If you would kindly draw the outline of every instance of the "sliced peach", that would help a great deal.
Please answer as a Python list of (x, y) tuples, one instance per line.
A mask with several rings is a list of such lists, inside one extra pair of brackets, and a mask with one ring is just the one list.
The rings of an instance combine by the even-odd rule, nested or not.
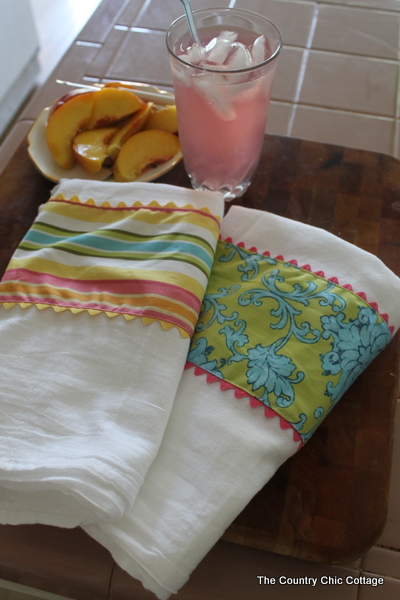
[(121, 120), (134, 113), (142, 107), (143, 101), (134, 93), (124, 89), (111, 88), (103, 88), (96, 92), (91, 115), (88, 124), (88, 129), (108, 126)]
[(65, 95), (56, 102), (50, 110), (46, 130), (46, 138), (47, 144), (52, 155), (57, 164), (66, 169), (70, 169), (74, 166), (75, 161), (72, 149), (72, 140), (82, 129), (86, 128), (91, 114), (95, 96), (99, 92), (84, 90), (80, 90)]
[(86, 88), (77, 88), (67, 92), (62, 96), (57, 99), (50, 107), (49, 118), (52, 114), (52, 113), (65, 103), (67, 102), (76, 96), (82, 94), (92, 94), (97, 90), (89, 90)]
[(114, 165), (114, 180), (121, 182), (134, 181), (148, 169), (159, 164), (167, 161), (180, 151), (180, 146), (178, 137), (174, 134), (158, 130), (146, 130), (138, 133), (129, 138), (122, 147), (116, 158)]
[(117, 126), (84, 131), (75, 136), (72, 142), (72, 149), (77, 162), (90, 174), (94, 174), (100, 171), (104, 162), (107, 158), (107, 149), (110, 141), (115, 135), (118, 130)]
[(128, 82), (111, 81), (105, 83), (104, 86), (105, 87), (120, 88), (124, 88), (136, 90), (137, 88), (138, 87), (133, 84), (131, 84)]
[(152, 102), (144, 104), (123, 126), (119, 128), (115, 135), (111, 140), (107, 152), (108, 156), (114, 159), (125, 142), (134, 134), (142, 130), (146, 122), (146, 121), (152, 110), (154, 105)]
[(177, 111), (175, 105), (167, 105), (162, 107), (158, 107), (154, 109), (147, 120), (144, 129), (156, 129), (164, 131), (171, 133), (176, 133), (178, 130)]

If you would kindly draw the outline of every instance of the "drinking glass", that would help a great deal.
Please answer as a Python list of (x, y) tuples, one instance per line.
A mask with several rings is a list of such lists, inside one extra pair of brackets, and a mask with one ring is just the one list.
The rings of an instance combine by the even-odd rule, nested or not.
[(266, 52), (262, 54), (261, 61), (250, 66), (220, 64), (201, 66), (191, 61), (185, 50), (193, 44), (185, 15), (172, 22), (168, 30), (166, 40), (169, 53), (177, 108), (179, 135), (185, 168), (194, 189), (221, 191), (227, 201), (240, 196), (246, 191), (260, 159), (264, 138), (265, 127), (273, 82), (279, 54), (282, 46), (282, 37), (278, 28), (267, 18), (245, 10), (219, 8), (195, 11), (194, 15), (200, 39), (205, 46), (222, 31), (237, 33), (236, 43), (250, 48), (256, 38), (262, 35), (266, 38)]

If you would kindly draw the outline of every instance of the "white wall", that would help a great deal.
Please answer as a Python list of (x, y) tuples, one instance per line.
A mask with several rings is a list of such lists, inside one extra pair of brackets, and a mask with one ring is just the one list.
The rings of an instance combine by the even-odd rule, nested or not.
[(37, 53), (39, 44), (29, 0), (0, 0), (0, 134), (13, 115), (18, 109), (33, 85), (33, 71), (32, 67)]

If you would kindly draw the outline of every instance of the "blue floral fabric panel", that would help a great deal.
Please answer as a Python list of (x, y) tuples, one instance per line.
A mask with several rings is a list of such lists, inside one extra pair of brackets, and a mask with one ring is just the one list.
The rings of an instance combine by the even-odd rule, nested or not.
[(391, 339), (391, 332), (384, 318), (365, 300), (354, 292), (294, 264), (226, 242), (219, 241), (211, 276), (189, 352), (188, 361), (256, 398), (289, 422), (305, 443), (329, 412), (357, 377), (385, 347)]

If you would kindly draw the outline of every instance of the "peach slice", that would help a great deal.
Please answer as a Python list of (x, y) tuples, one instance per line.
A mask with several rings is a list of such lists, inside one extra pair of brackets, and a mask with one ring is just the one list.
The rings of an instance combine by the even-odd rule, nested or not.
[(177, 111), (175, 105), (165, 105), (167, 106), (159, 107), (155, 108), (150, 115), (145, 124), (145, 129), (156, 129), (164, 131), (171, 133), (176, 133), (178, 130)]
[(139, 110), (143, 105), (143, 101), (134, 93), (124, 89), (110, 88), (103, 88), (96, 92), (91, 115), (88, 124), (87, 128), (90, 129), (108, 126), (125, 118)]
[(104, 85), (105, 88), (109, 87), (116, 88), (125, 88), (135, 90), (138, 88), (134, 85), (128, 82), (110, 81), (111, 82), (106, 82)]
[(134, 181), (149, 168), (167, 161), (180, 151), (180, 146), (178, 137), (174, 134), (158, 130), (146, 130), (138, 133), (129, 138), (122, 147), (116, 158), (114, 165), (114, 180), (121, 182)]
[(57, 164), (66, 169), (72, 169), (75, 163), (72, 147), (72, 140), (76, 134), (86, 127), (91, 114), (95, 96), (98, 92), (85, 90), (76, 90), (73, 92), (69, 93), (57, 100), (50, 109), (46, 129), (46, 142), (53, 157)]
[(78, 163), (82, 166), (84, 170), (90, 174), (94, 174), (100, 171), (104, 162), (107, 158), (107, 151), (110, 140), (114, 137), (119, 128), (116, 127), (109, 127), (83, 131), (76, 135), (72, 142), (72, 147), (73, 153)]
[(154, 104), (150, 102), (145, 104), (131, 117), (128, 120), (123, 126), (119, 128), (115, 135), (111, 140), (107, 152), (108, 156), (114, 159), (125, 142), (134, 134), (142, 130), (153, 108)]
[(70, 100), (78, 95), (85, 94), (89, 94), (93, 95), (96, 90), (89, 90), (86, 88), (78, 88), (67, 92), (62, 96), (60, 97), (51, 105), (49, 115), (50, 116), (61, 106)]

